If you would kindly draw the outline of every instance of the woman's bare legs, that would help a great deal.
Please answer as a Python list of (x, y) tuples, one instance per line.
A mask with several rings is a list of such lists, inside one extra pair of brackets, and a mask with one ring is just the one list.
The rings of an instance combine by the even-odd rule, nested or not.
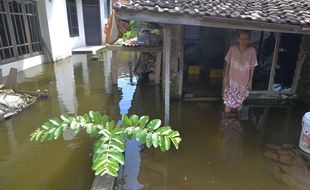
[(238, 112), (240, 112), (242, 107), (242, 103), (237, 109)]
[(225, 105), (225, 112), (227, 113), (231, 111), (231, 108)]

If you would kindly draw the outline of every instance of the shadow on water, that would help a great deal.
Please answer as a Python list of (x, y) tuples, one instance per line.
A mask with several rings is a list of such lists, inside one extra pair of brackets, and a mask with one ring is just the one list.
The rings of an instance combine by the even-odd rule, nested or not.
[[(10, 190), (23, 189), (39, 190), (62, 189), (82, 190), (89, 189), (94, 178), (91, 168), (92, 140), (82, 133), (76, 136), (72, 133), (65, 134), (63, 139), (51, 142), (41, 143), (29, 142), (29, 134), (51, 117), (57, 116), (64, 112), (79, 114), (92, 110), (96, 110), (110, 115), (112, 119), (119, 119), (122, 114), (148, 115), (152, 118), (163, 118), (163, 100), (160, 86), (144, 83), (139, 83), (135, 77), (131, 75), (128, 60), (134, 60), (136, 56), (126, 53), (120, 54), (118, 73), (118, 87), (111, 85), (110, 63), (108, 52), (104, 62), (92, 60), (85, 55), (76, 55), (53, 64), (45, 64), (28, 70), (19, 74), (18, 79), (21, 83), (20, 88), (27, 90), (42, 89), (49, 90), (49, 97), (38, 102), (15, 117), (4, 121), (0, 123), (0, 189)], [(298, 143), (302, 116), (308, 108), (299, 104), (288, 107), (244, 106), (240, 118), (222, 116), (222, 102), (193, 102), (171, 101), (171, 124), (173, 128), (181, 132), (182, 140), (180, 149), (164, 153), (153, 149), (146, 149), (134, 140), (129, 140), (126, 147), (125, 158), (125, 166), (121, 168), (117, 181), (116, 190), (152, 189), (178, 190), (183, 189), (242, 190), (273, 190), (277, 189), (290, 190), (287, 186), (274, 179), (268, 166), (268, 161), (263, 156), (265, 144)]]

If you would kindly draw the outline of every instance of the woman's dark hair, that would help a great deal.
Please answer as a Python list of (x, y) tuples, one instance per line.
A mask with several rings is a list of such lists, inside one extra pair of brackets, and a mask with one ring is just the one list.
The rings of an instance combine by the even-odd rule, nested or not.
[(240, 37), (240, 34), (247, 34), (249, 37), (250, 40), (251, 36), (251, 32), (248, 30), (241, 30), (240, 32), (239, 30), (238, 37)]

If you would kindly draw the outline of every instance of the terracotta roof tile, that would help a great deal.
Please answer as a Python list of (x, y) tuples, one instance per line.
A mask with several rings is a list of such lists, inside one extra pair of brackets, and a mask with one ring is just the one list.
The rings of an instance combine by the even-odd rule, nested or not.
[(186, 14), (205, 17), (208, 16), (223, 18), (229, 18), (265, 22), (281, 24), (285, 24), (300, 25), (310, 27), (310, 0), (258, 0), (260, 1), (252, 0), (132, 0), (128, 1), (120, 0), (113, 5), (116, 10), (125, 9), (137, 12), (143, 10), (158, 13), (166, 12), (172, 14)]

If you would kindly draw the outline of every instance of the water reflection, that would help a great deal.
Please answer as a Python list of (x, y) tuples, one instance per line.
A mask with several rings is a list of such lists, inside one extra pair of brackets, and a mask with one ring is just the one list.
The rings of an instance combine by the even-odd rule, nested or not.
[[(73, 57), (69, 57), (71, 58), (63, 59), (64, 60), (58, 62), (54, 65), (56, 81), (56, 84), (60, 107), (62, 112), (67, 112), (73, 114), (77, 113), (77, 104), (76, 89), (74, 71), (74, 64), (76, 60), (73, 59)], [(84, 63), (85, 65), (86, 59), (85, 61), (86, 57), (85, 55), (83, 56), (79, 56)]]
[(223, 113), (220, 127), (221, 139), (222, 143), (221, 144), (220, 159), (225, 162), (226, 166), (231, 164), (236, 166), (234, 167), (238, 167), (238, 163), (242, 163), (244, 157), (242, 143), (243, 145), (244, 132), (243, 128), (241, 126), (240, 119), (236, 116), (231, 116), (227, 113)]

